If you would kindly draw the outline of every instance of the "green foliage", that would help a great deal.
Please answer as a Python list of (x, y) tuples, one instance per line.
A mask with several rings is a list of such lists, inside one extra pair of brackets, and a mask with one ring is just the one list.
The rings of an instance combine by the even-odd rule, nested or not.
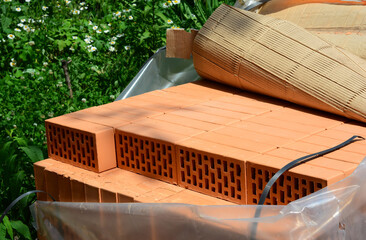
[[(175, 0), (171, 1), (159, 0), (87, 0), (83, 2), (75, 0), (0, 0), (0, 18), (1, 22), (0, 33), (0, 104), (0, 211), (6, 208), (9, 203), (20, 195), (34, 188), (33, 163), (44, 158), (46, 154), (46, 138), (44, 122), (47, 118), (54, 117), (89, 107), (106, 103), (114, 100), (136, 74), (145, 61), (159, 48), (165, 45), (165, 37), (166, 29), (171, 28), (199, 29), (214, 10), (223, 2), (231, 4), (236, 0)], [(34, 200), (34, 196), (21, 200), (0, 225), (0, 239), (20, 237), (30, 240), (30, 223), (29, 204)], [(61, 60), (72, 60), (68, 67), (74, 97), (70, 98), (69, 91), (62, 66)]]

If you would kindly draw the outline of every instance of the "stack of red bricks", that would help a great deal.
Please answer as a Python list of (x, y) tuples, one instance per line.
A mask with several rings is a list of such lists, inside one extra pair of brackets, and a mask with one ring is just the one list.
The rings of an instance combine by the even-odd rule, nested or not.
[[(332, 147), (355, 135), (366, 136), (366, 125), (334, 115), (303, 107), (287, 102), (233, 88), (213, 82), (201, 80), (196, 82), (147, 93), (137, 96), (47, 120), (46, 125), (48, 143), (49, 159), (36, 163), (35, 168), (36, 185), (37, 189), (46, 191), (60, 201), (87, 202), (178, 202), (196, 204), (256, 204), (267, 182), (278, 170), (294, 159)], [(350, 175), (366, 155), (366, 141), (358, 141), (336, 151), (296, 167), (285, 173), (273, 186), (265, 204), (285, 204), (321, 189)], [(40, 200), (46, 200), (46, 195), (39, 194)]]

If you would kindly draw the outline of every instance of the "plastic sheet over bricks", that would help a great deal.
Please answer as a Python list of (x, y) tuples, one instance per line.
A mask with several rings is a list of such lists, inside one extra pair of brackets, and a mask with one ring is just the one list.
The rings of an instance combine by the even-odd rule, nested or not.
[(43, 239), (191, 239), (251, 239), (257, 222), (255, 239), (362, 239), (366, 234), (364, 224), (366, 220), (366, 183), (366, 157), (352, 175), (322, 190), (284, 206), (262, 206), (260, 218), (253, 218), (258, 206), (239, 205), (235, 206), (203, 206), (180, 204), (141, 204), (137, 203), (111, 204), (43, 202), (38, 201), (30, 207), (37, 222), (39, 235)]

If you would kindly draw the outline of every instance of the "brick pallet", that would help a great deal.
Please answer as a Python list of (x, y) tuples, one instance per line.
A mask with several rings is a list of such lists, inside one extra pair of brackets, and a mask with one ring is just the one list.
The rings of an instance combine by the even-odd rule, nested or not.
[[(83, 110), (63, 116), (47, 120), (46, 125), (50, 158), (81, 168), (105, 175), (112, 171), (116, 171), (115, 167), (135, 173), (129, 173), (132, 179), (137, 174), (160, 180), (173, 187), (172, 184), (185, 191), (191, 190), (200, 193), (238, 204), (256, 204), (265, 185), (273, 174), (292, 160), (308, 154), (323, 150), (340, 143), (354, 135), (366, 135), (366, 125), (345, 118), (299, 106), (288, 102), (248, 92), (205, 80), (147, 93), (108, 104)], [(265, 204), (286, 204), (316, 191), (348, 176), (362, 160), (366, 153), (366, 142), (359, 141), (339, 150), (294, 168), (283, 175), (273, 187)], [(117, 190), (128, 188), (129, 182), (113, 183)], [(53, 177), (62, 176), (62, 170), (55, 168)], [(126, 199), (134, 199), (133, 194)], [(103, 186), (98, 187), (105, 193)]]

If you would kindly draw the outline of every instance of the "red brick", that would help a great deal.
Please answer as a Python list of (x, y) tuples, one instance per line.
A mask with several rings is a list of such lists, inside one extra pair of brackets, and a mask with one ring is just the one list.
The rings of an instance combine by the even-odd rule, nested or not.
[(71, 180), (71, 184), (72, 198), (72, 202), (84, 202), (86, 201), (85, 196), (85, 187), (83, 182), (80, 182), (76, 180), (72, 179)]
[(105, 189), (101, 188), (100, 190), (100, 194), (101, 202), (104, 203), (116, 203), (117, 201), (117, 196), (116, 192), (112, 191), (108, 189)]
[(183, 109), (179, 110), (171, 112), (172, 114), (181, 116), (197, 120), (208, 122), (216, 124), (226, 125), (232, 123), (239, 121), (240, 120), (236, 119), (209, 114), (192, 111)]
[(93, 171), (100, 172), (116, 167), (114, 140), (114, 132), (113, 128), (100, 125), (85, 121), (80, 120), (65, 116), (58, 117), (46, 120), (46, 125), (48, 148), (48, 153), (51, 158)]
[(183, 109), (188, 110), (203, 113), (215, 115), (225, 117), (242, 120), (247, 119), (253, 117), (253, 115), (251, 114), (231, 110), (220, 108), (220, 105), (216, 105), (216, 101), (208, 101), (210, 102), (205, 102), (201, 104), (186, 107)]
[(237, 112), (241, 113), (245, 113), (244, 117), (239, 118), (242, 119), (246, 119), (255, 115), (259, 115), (270, 111), (270, 109), (262, 108), (254, 106), (252, 106), (248, 103), (252, 102), (256, 102), (254, 101), (246, 101), (247, 105), (240, 105), (226, 102), (218, 101), (220, 100), (217, 100), (213, 101), (208, 101), (201, 104), (208, 106), (225, 110)]

